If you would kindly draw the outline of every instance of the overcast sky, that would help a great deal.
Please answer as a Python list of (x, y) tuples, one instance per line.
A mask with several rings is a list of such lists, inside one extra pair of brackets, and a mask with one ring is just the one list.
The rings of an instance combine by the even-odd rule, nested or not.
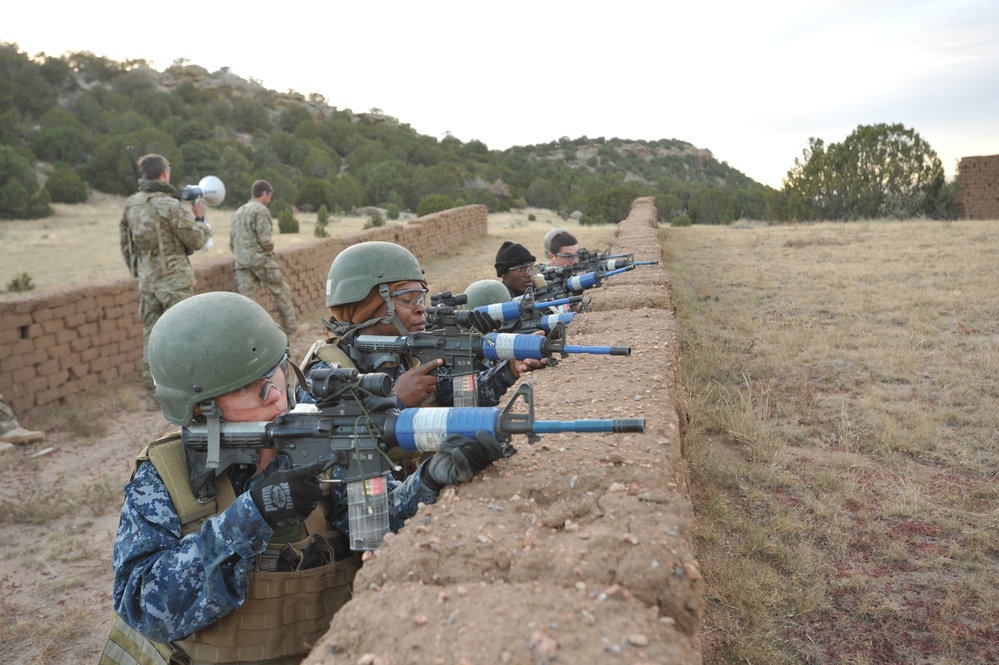
[(323, 94), (331, 105), (361, 113), (376, 107), (425, 134), (442, 138), (449, 132), (462, 141), (481, 140), (494, 150), (569, 138), (679, 139), (710, 150), (714, 156), (762, 183), (777, 187), (812, 137), (840, 143), (859, 125), (901, 123), (919, 133), (937, 152), (950, 178), (960, 157), (999, 154), (999, 1), (849, 0), (834, 1), (775, 0), (680, 3), (621, 0), (605, 3), (508, 0), (504, 3), (363, 1), (245, 3), (230, 1), (148, 4), (110, 0), (87, 5), (59, 2), (9, 4), (0, 23), (0, 41), (18, 44), (28, 55), (88, 51), (116, 60), (146, 59), (161, 71), (180, 58), (214, 71), (223, 67), (274, 90)]

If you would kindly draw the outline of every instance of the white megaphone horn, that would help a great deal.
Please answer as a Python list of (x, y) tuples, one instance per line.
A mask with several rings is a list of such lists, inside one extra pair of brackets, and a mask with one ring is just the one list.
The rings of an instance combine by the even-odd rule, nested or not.
[(225, 197), (225, 186), (221, 179), (213, 175), (209, 175), (202, 178), (199, 182), (197, 186), (188, 186), (184, 187), (181, 193), (181, 198), (186, 201), (191, 201), (200, 198), (202, 198), (206, 204), (213, 207), (221, 204)]

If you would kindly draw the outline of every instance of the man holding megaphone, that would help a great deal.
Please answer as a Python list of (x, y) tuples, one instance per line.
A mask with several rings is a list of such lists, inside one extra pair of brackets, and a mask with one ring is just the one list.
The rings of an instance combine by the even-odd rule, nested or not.
[[(157, 154), (146, 154), (137, 163), (133, 160), (139, 191), (127, 199), (120, 225), (120, 243), (122, 255), (133, 277), (138, 278), (139, 294), (139, 317), (143, 325), (143, 379), (147, 394), (154, 397), (155, 387), (148, 367), (147, 354), (148, 339), (153, 326), (167, 309), (193, 295), (195, 278), (188, 256), (211, 241), (212, 231), (205, 221), (205, 203), (199, 196), (191, 202), (191, 213), (184, 210), (179, 193), (170, 183), (171, 168), (166, 158)], [(154, 398), (150, 406), (157, 405)]]
[[(255, 300), (261, 284), (272, 294), (285, 333), (291, 335), (299, 331), (297, 316), (292, 302), (291, 291), (273, 254), (274, 246), (272, 235), (273, 226), (268, 207), (274, 199), (274, 189), (267, 180), (257, 180), (251, 187), (251, 199), (233, 214), (230, 230), (230, 248), (235, 256), (234, 278), (236, 291), (240, 294)], [(303, 324), (301, 329), (307, 329), (307, 325)]]

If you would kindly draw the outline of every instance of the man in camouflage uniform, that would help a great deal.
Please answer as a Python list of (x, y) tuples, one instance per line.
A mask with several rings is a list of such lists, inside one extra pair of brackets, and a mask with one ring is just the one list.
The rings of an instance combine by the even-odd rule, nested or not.
[[(180, 432), (151, 443), (140, 455), (131, 481), (126, 486), (114, 548), (113, 623), (99, 664), (194, 665), (221, 663), (252, 665), (292, 665), (299, 663), (328, 628), (332, 615), (348, 600), (361, 557), (351, 551), (345, 482), (320, 484), (321, 465), (293, 468), (290, 459), (273, 448), (261, 448), (254, 463), (234, 463), (203, 479), (193, 480)], [(195, 423), (219, 433), (222, 423), (271, 422), (293, 404), (288, 376), (288, 339), (266, 311), (250, 299), (229, 292), (210, 292), (191, 297), (165, 313), (152, 332), (148, 357), (165, 419), (181, 427)], [(465, 482), (503, 455), (502, 445), (488, 432), (477, 432), (475, 439), (454, 434), (404, 482), (388, 479), (390, 528), (396, 532), (417, 511), (419, 503), (433, 504), (444, 485)]]
[(8, 404), (1, 393), (0, 396), (0, 442), (18, 445), (42, 442), (46, 439), (44, 432), (28, 430), (22, 427)]
[(230, 248), (235, 256), (235, 270), (234, 274), (236, 291), (242, 295), (255, 299), (261, 284), (272, 294), (280, 317), (283, 330), (290, 335), (298, 331), (299, 327), (290, 289), (273, 255), (272, 222), (268, 208), (274, 197), (274, 190), (267, 180), (257, 180), (252, 186), (251, 199), (234, 213), (230, 229)]
[(139, 295), (139, 318), (143, 325), (143, 378), (147, 393), (151, 398), (155, 389), (149, 370), (147, 351), (150, 332), (157, 321), (169, 308), (194, 294), (194, 273), (188, 258), (193, 252), (206, 246), (211, 237), (211, 230), (205, 221), (205, 204), (199, 199), (192, 203), (192, 215), (182, 208), (180, 196), (170, 182), (170, 165), (162, 155), (148, 154), (139, 159), (139, 191), (127, 200), (120, 224), (120, 241), (121, 253), (133, 277), (138, 277)]

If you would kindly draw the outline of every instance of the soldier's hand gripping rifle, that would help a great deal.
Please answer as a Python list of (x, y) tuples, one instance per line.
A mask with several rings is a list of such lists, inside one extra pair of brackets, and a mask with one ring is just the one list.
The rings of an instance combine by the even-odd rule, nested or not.
[(659, 260), (636, 261), (633, 253), (611, 255), (609, 248), (602, 253), (581, 248), (577, 253), (580, 261), (572, 266), (572, 271), (576, 274), (600, 270), (608, 272), (629, 266), (654, 265), (658, 264)]
[(394, 445), (411, 452), (435, 453), (449, 436), (458, 435), (473, 438), (478, 431), (487, 431), (503, 444), (508, 456), (517, 451), (511, 444), (512, 435), (526, 435), (531, 444), (545, 433), (574, 432), (620, 433), (644, 432), (645, 418), (566, 421), (539, 421), (535, 419), (531, 385), (523, 383), (505, 407), (395, 409), (395, 399), (390, 397), (391, 381), (385, 373), (359, 375), (356, 370), (335, 367), (315, 374), (313, 392), (318, 400), (315, 412), (281, 414), (272, 422), (244, 423), (221, 423), (219, 431), (210, 436), (208, 425), (198, 423), (182, 430), (192, 490), (202, 500), (210, 499), (214, 488), (210, 481), (237, 464), (256, 465), (260, 450), (268, 447), (287, 457), (293, 469), (319, 464), (322, 468), (339, 467), (335, 481), (347, 484), (350, 547), (356, 551), (376, 549), (388, 530), (388, 494), (386, 476), (393, 468), (387, 453)]

